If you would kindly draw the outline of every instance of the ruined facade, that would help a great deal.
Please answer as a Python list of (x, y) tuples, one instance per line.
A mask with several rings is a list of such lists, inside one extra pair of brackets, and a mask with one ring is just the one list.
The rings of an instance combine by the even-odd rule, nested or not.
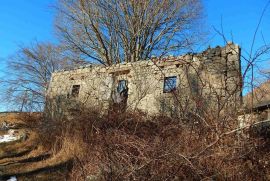
[(160, 113), (165, 111), (173, 114), (179, 110), (190, 109), (185, 105), (202, 106), (220, 106), (220, 101), (225, 100), (232, 106), (238, 107), (241, 103), (241, 79), (240, 50), (239, 46), (232, 43), (230, 43), (223, 47), (210, 48), (200, 53), (194, 54), (188, 54), (176, 57), (157, 58), (131, 63), (116, 64), (112, 66), (92, 65), (83, 66), (72, 70), (63, 70), (53, 73), (47, 95), (48, 100), (52, 100), (56, 103), (61, 101), (77, 103), (90, 107), (100, 108), (107, 110), (116, 103), (124, 102), (125, 109), (135, 109), (152, 114)]

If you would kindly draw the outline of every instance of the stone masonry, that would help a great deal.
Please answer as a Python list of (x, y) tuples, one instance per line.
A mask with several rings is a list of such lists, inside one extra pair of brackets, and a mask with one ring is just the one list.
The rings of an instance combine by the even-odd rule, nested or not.
[(240, 49), (238, 45), (230, 43), (223, 47), (210, 48), (200, 53), (192, 53), (177, 57), (153, 58), (149, 60), (140, 61), (132, 63), (124, 63), (106, 67), (101, 65), (88, 65), (70, 70), (61, 70), (52, 74), (50, 85), (47, 94), (48, 100), (64, 100), (70, 102), (75, 102), (90, 107), (100, 108), (103, 110), (107, 110), (113, 102), (121, 102), (122, 90), (126, 91), (126, 109), (133, 110), (135, 109), (152, 114), (160, 113), (168, 107), (175, 110), (174, 108), (181, 103), (188, 104), (188, 100), (193, 100), (192, 104), (200, 102), (198, 98), (204, 98), (205, 102), (201, 103), (205, 106), (217, 104), (221, 100), (228, 100), (229, 104), (236, 107), (241, 104), (241, 74)]

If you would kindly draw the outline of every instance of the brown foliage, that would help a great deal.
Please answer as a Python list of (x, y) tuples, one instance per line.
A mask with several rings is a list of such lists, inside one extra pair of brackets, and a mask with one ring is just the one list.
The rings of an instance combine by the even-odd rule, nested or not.
[[(217, 122), (217, 120), (208, 120), (208, 127), (198, 121), (193, 121), (189, 123), (163, 116), (150, 117), (141, 113), (125, 113), (119, 114), (101, 115), (98, 110), (83, 109), (71, 117), (60, 121), (48, 121), (43, 128), (51, 133), (49, 139), (46, 143), (60, 143), (64, 140), (74, 140), (68, 143), (73, 146), (73, 167), (69, 175), (72, 180), (83, 180), (91, 176), (96, 179), (101, 180), (206, 180), (210, 179), (225, 180), (260, 179), (268, 179), (269, 175), (269, 148), (267, 139), (248, 138), (246, 134), (234, 130), (227, 123)], [(233, 122), (233, 119), (219, 118), (223, 121)]]

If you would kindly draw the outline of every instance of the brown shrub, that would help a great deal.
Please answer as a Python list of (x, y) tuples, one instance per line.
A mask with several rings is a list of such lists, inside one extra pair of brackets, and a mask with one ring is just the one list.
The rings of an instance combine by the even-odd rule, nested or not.
[(235, 127), (235, 118), (226, 116), (218, 118), (221, 120), (209, 119), (206, 120), (208, 124), (206, 125), (201, 121), (194, 118), (192, 122), (161, 116), (150, 117), (141, 113), (129, 112), (119, 114), (101, 115), (98, 110), (90, 109), (82, 109), (75, 113), (69, 118), (63, 118), (63, 120), (44, 120), (39, 126), (42, 143), (48, 145), (57, 152), (68, 145), (63, 146), (63, 140), (73, 140), (68, 143), (72, 144), (73, 156), (73, 167), (69, 174), (70, 180), (85, 180), (88, 176), (97, 180), (209, 180), (232, 180), (255, 179), (269, 179), (269, 142), (265, 139), (253, 139), (249, 137), (241, 132), (233, 130)]

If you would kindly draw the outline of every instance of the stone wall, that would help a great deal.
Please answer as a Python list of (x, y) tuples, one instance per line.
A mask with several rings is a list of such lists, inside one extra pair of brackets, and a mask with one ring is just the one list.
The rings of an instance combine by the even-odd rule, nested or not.
[[(160, 59), (156, 58), (149, 60), (130, 63), (116, 64), (110, 67), (89, 65), (71, 70), (64, 70), (53, 73), (47, 95), (48, 100), (54, 100), (54, 102), (64, 100), (68, 102), (82, 104), (89, 107), (99, 107), (103, 110), (107, 110), (111, 104), (116, 91), (117, 85), (120, 80), (126, 80), (128, 85), (128, 90), (127, 109), (138, 109), (153, 114), (174, 109), (177, 107), (181, 107), (194, 104), (195, 98), (204, 98), (209, 101), (209, 105), (215, 104), (217, 100), (230, 100), (231, 105), (238, 107), (241, 102), (241, 90), (240, 49), (238, 45), (230, 43), (224, 47), (209, 48), (201, 53), (195, 54), (189, 54), (177, 57), (168, 57)], [(164, 92), (164, 80), (169, 77), (176, 78), (176, 88), (168, 92)], [(74, 85), (79, 86), (79, 90), (77, 95)], [(194, 100), (192, 104), (187, 101), (191, 99)], [(70, 104), (75, 108), (74, 104)]]

